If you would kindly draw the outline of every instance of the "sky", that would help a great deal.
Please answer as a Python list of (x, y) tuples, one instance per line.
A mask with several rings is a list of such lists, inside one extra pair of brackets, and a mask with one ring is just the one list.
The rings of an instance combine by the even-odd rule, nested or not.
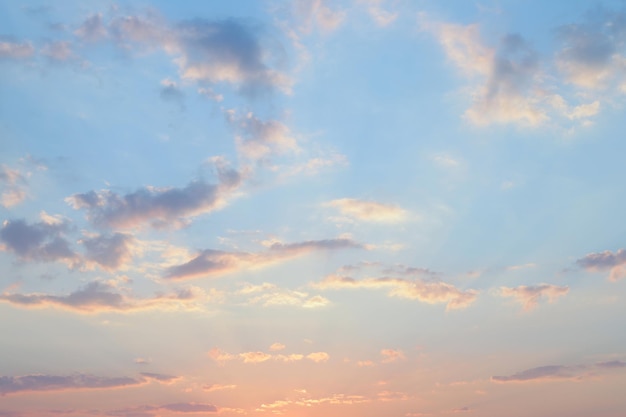
[(183, 417), (187, 416), (384, 417), (623, 417), (626, 413), (626, 254), (625, 193), (626, 5), (623, 1), (431, 0), (45, 1), (0, 1), (0, 417)]

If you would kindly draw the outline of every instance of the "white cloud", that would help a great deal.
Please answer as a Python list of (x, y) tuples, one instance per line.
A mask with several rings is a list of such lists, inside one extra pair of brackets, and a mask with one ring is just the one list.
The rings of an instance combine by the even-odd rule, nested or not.
[(395, 223), (404, 221), (407, 217), (407, 211), (395, 205), (381, 203), (373, 201), (369, 201), (347, 198), (332, 200), (324, 205), (335, 208), (339, 210), (341, 214), (345, 215), (357, 220), (363, 221), (387, 223)]

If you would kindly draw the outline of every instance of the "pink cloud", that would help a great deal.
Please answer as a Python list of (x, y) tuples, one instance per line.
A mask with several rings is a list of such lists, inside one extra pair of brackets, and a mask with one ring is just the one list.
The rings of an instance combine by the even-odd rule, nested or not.
[(584, 269), (591, 272), (598, 272), (609, 271), (609, 281), (616, 281), (626, 277), (626, 249), (620, 249), (615, 252), (607, 251), (596, 253), (591, 253), (576, 261), (577, 264)]
[(515, 299), (524, 306), (524, 310), (531, 310), (537, 306), (540, 299), (547, 298), (549, 302), (553, 302), (557, 299), (566, 295), (569, 291), (569, 286), (562, 287), (549, 284), (538, 284), (540, 285), (528, 286), (521, 286), (512, 288), (506, 287), (500, 287), (500, 294), (504, 297), (511, 297)]

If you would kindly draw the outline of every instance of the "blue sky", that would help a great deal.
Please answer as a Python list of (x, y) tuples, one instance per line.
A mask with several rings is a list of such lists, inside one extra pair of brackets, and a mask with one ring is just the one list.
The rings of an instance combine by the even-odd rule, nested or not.
[(0, 416), (176, 416), (180, 415), (391, 416), (622, 416), (626, 407), (620, 388), (626, 381), (624, 302), (626, 263), (623, 178), (626, 11), (622, 1), (509, 1), (269, 0), (226, 2), (0, 2), (0, 358), (0, 401)]

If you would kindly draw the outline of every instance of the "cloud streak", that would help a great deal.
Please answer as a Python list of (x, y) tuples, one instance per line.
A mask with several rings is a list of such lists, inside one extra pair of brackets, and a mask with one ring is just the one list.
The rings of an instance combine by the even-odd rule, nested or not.
[(273, 354), (260, 351), (253, 351), (236, 354), (227, 353), (217, 348), (213, 348), (208, 352), (208, 356), (220, 365), (230, 361), (239, 360), (246, 364), (256, 364), (270, 361), (274, 361), (288, 363), (297, 362), (306, 359), (316, 363), (321, 363), (326, 362), (330, 359), (330, 355), (326, 352), (312, 352), (308, 354)]
[(533, 368), (526, 370), (507, 376), (492, 376), (491, 381), (499, 383), (522, 383), (543, 382), (559, 380), (569, 380), (576, 381), (592, 377), (596, 377), (601, 374), (616, 370), (626, 370), (626, 362), (615, 360), (616, 361), (603, 362), (587, 365), (568, 366), (562, 365), (550, 365)]
[(72, 391), (96, 389), (107, 389), (122, 388), (143, 385), (151, 381), (155, 381), (163, 383), (170, 383), (176, 380), (178, 377), (167, 375), (146, 373), (138, 377), (106, 377), (87, 374), (75, 374), (67, 376), (39, 374), (19, 376), (0, 376), (0, 396), (15, 394), (20, 394), (38, 392), (61, 391)]
[(256, 253), (242, 252), (232, 252), (208, 249), (201, 252), (194, 258), (183, 264), (173, 266), (168, 269), (165, 275), (166, 278), (176, 280), (215, 276), (247, 269), (263, 267), (277, 262), (295, 258), (309, 253), (323, 251), (331, 251), (345, 249), (364, 249), (363, 245), (350, 239), (342, 238), (315, 240), (286, 244), (278, 242), (270, 244), (265, 252)]
[(7, 293), (0, 294), (0, 300), (22, 308), (57, 308), (80, 313), (93, 314), (105, 312), (132, 312), (153, 309), (162, 309), (193, 308), (202, 298), (202, 291), (198, 289), (188, 289), (165, 295), (160, 295), (150, 298), (135, 298), (126, 294), (111, 284), (101, 281), (92, 281), (81, 288), (66, 295), (52, 295), (36, 293), (29, 294)]
[(430, 304), (446, 303), (446, 310), (463, 309), (470, 305), (476, 300), (478, 293), (476, 290), (461, 290), (450, 284), (444, 282), (431, 280), (429, 281), (417, 278), (413, 279), (408, 279), (388, 277), (356, 279), (348, 276), (336, 275), (329, 275), (323, 280), (317, 283), (312, 284), (313, 287), (324, 290), (331, 289), (389, 289), (388, 296), (416, 300)]
[(161, 228), (184, 224), (190, 218), (219, 209), (226, 204), (227, 197), (241, 185), (242, 178), (239, 172), (224, 165), (217, 164), (218, 184), (211, 184), (200, 180), (192, 182), (182, 188), (169, 187), (165, 188), (150, 187), (144, 187), (130, 193), (122, 195), (109, 190), (95, 191), (73, 195), (65, 200), (75, 209), (81, 209), (86, 211), (87, 217), (94, 225), (105, 228), (124, 229), (136, 228), (146, 224), (156, 228)]

